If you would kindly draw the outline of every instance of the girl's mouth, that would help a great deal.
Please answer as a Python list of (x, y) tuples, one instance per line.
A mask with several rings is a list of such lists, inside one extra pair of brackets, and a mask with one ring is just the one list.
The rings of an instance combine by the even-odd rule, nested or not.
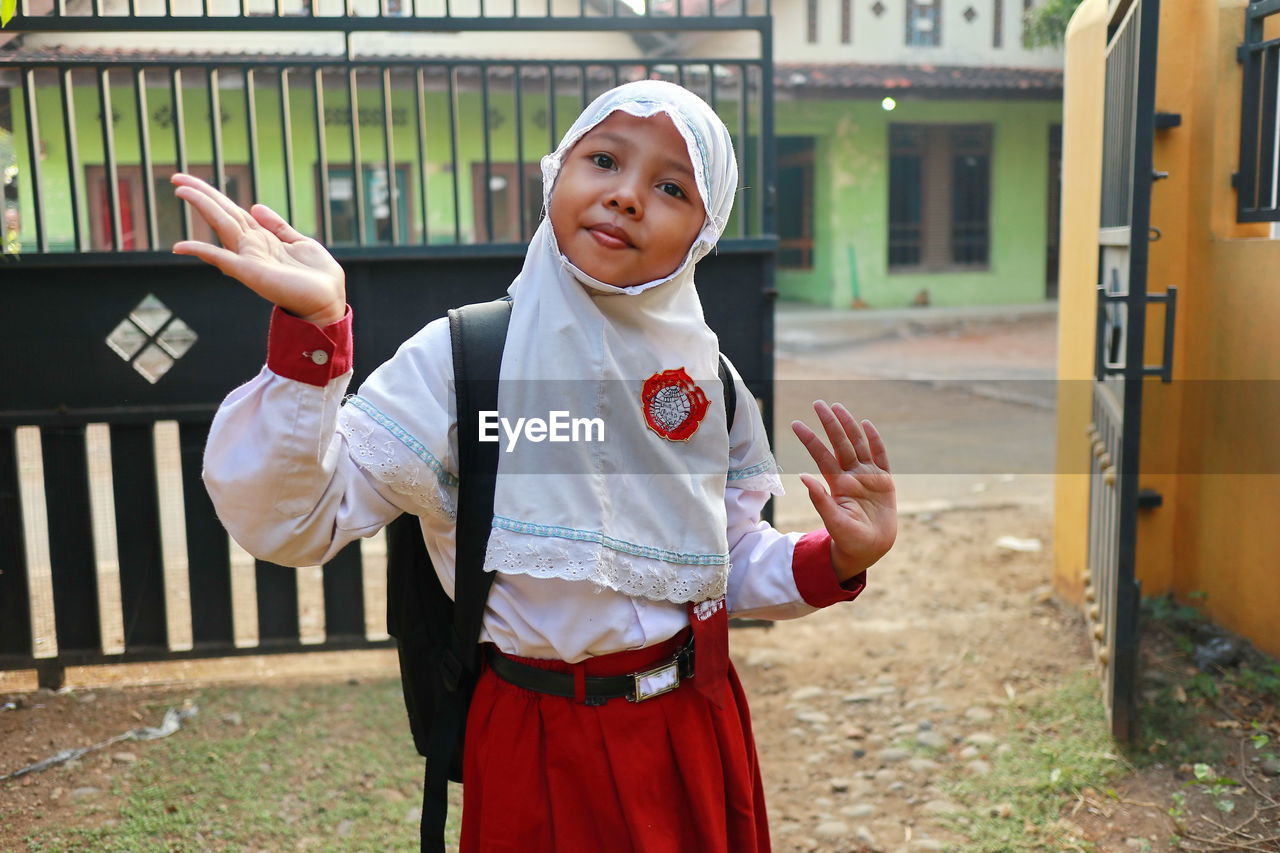
[(632, 244), (628, 241), (620, 230), (609, 226), (593, 226), (586, 229), (601, 247), (612, 249), (620, 249), (633, 248)]

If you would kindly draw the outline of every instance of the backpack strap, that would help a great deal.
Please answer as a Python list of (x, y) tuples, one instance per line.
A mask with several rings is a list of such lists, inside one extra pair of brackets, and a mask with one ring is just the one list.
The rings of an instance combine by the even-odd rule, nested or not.
[(719, 377), (722, 383), (724, 398), (723, 400), (726, 414), (726, 422), (728, 429), (732, 429), (736, 413), (737, 393), (736, 385), (727, 360), (723, 353), (719, 353)]
[(447, 810), (447, 786), (450, 777), (461, 780), (461, 760), (456, 746), (462, 742), (468, 705), (480, 667), (479, 636), (485, 607), (494, 576), (482, 568), (492, 521), (498, 459), (498, 442), (479, 442), (479, 411), (497, 411), (498, 383), (502, 354), (511, 311), (510, 298), (449, 310), (449, 318), (454, 370), (459, 480), (456, 539), (454, 626), (439, 663), (444, 689), (441, 707), (432, 725), (426, 763), (420, 838), (423, 851), (442, 851)]

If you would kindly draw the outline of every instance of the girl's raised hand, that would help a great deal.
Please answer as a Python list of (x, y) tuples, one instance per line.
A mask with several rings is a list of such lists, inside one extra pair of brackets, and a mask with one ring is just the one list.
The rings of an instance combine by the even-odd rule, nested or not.
[(801, 473), (800, 478), (809, 490), (810, 497), (832, 538), (832, 560), (842, 583), (863, 571), (886, 554), (895, 540), (897, 531), (896, 496), (884, 441), (870, 420), (858, 422), (842, 404), (832, 407), (821, 401), (815, 401), (814, 408), (831, 444), (830, 450), (813, 430), (799, 420), (792, 422), (792, 429), (812, 456), (830, 491), (823, 488), (822, 481), (812, 475)]
[(290, 313), (319, 325), (327, 325), (341, 319), (345, 313), (345, 275), (340, 265), (320, 243), (299, 233), (274, 211), (262, 204), (255, 204), (247, 212), (221, 192), (199, 178), (185, 173), (175, 173), (171, 178), (177, 197), (189, 204), (213, 229), (223, 247), (192, 240), (178, 241), (172, 248), (173, 253), (192, 255), (214, 266)]

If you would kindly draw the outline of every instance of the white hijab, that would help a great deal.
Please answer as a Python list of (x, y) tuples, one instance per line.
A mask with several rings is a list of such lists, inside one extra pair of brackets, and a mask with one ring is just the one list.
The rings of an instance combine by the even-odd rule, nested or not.
[[(489, 571), (587, 581), (624, 594), (678, 603), (723, 595), (729, 566), (724, 501), (729, 445), (718, 365), (718, 339), (706, 324), (694, 282), (694, 265), (716, 246), (732, 207), (738, 174), (729, 132), (710, 107), (693, 93), (667, 82), (641, 81), (617, 87), (596, 99), (580, 116), (553, 153), (542, 159), (546, 208), (565, 155), (583, 135), (617, 109), (641, 118), (665, 112), (684, 139), (707, 217), (681, 266), (664, 279), (620, 288), (589, 277), (560, 253), (549, 221), (543, 220), (532, 240), (521, 272), (508, 291), (515, 301), (502, 362), (498, 407), (504, 419), (543, 418), (558, 410), (573, 418), (598, 418), (604, 423), (604, 441), (518, 441), (508, 453), (505, 437), (500, 456), (493, 525), (484, 567)], [(682, 368), (708, 400), (697, 430), (685, 440), (669, 440), (647, 424), (642, 394), (647, 379)], [(766, 474), (764, 488), (777, 490), (777, 479), (762, 429), (751, 429), (753, 447), (737, 456)], [(739, 418), (756, 409), (741, 405)]]

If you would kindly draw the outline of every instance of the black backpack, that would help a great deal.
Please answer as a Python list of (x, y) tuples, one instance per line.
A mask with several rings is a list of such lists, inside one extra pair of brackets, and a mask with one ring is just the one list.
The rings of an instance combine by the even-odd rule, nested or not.
[[(456, 541), (455, 599), (445, 594), (427, 553), (417, 517), (405, 514), (387, 526), (388, 632), (396, 639), (405, 704), (417, 752), (427, 759), (420, 831), (422, 850), (443, 853), (448, 781), (462, 782), (462, 751), (468, 707), (480, 670), (480, 629), (493, 574), (482, 569), (492, 520), (499, 442), (479, 442), (478, 411), (497, 411), (498, 379), (511, 307), (510, 298), (456, 308), (448, 311), (455, 379), (459, 481)], [(726, 423), (732, 425), (736, 407), (736, 389), (722, 355), (719, 372), (725, 391)]]

